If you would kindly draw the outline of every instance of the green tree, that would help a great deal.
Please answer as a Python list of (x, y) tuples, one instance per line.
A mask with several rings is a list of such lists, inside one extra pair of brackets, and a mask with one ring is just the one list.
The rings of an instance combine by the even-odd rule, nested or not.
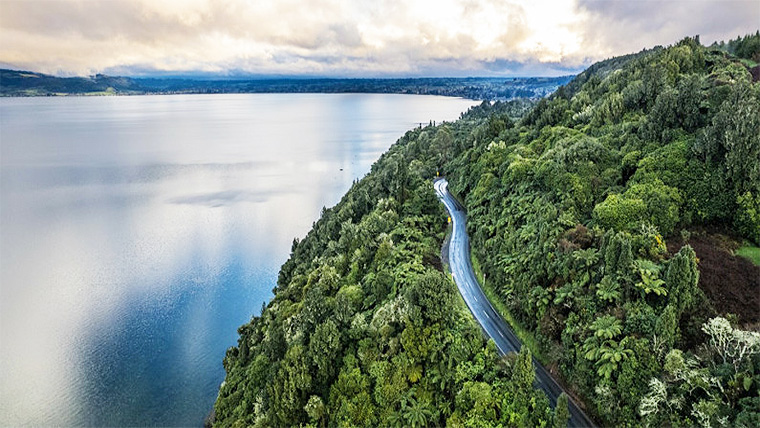
[(332, 320), (329, 320), (317, 326), (314, 332), (311, 336), (309, 344), (309, 353), (317, 370), (316, 376), (319, 381), (326, 384), (333, 377), (336, 368), (334, 362), (341, 350), (341, 334), (336, 325)]
[(566, 428), (570, 417), (568, 399), (567, 395), (563, 392), (558, 398), (555, 410), (554, 420), (553, 424), (554, 428)]
[(419, 400), (413, 397), (409, 397), (402, 405), (401, 414), (411, 428), (427, 426), (434, 414), (433, 409), (427, 401), (423, 400)]
[(747, 190), (744, 194), (737, 196), (737, 211), (734, 222), (738, 231), (744, 236), (753, 241), (760, 246), (760, 192), (753, 193)]
[(608, 340), (604, 341), (598, 352), (599, 357), (596, 363), (597, 367), (597, 374), (604, 377), (606, 379), (610, 379), (612, 375), (617, 369), (622, 361), (633, 356), (633, 351), (626, 347), (628, 339), (628, 336), (620, 341)]
[(267, 392), (270, 399), (270, 410), (275, 423), (279, 425), (293, 425), (306, 418), (304, 408), (312, 387), (312, 378), (309, 368), (308, 356), (302, 346), (295, 345), (289, 348), (274, 378), (267, 388)]
[(760, 188), (760, 165), (757, 161), (760, 156), (760, 90), (757, 85), (753, 85), (740, 83), (730, 86), (728, 97), (723, 103), (709, 126), (700, 135), (694, 148), (708, 163), (724, 170), (731, 190), (736, 195), (740, 195), (747, 191), (754, 192)]
[(678, 93), (672, 88), (667, 87), (657, 95), (653, 108), (647, 117), (648, 121), (642, 136), (646, 140), (652, 140), (660, 142), (668, 142), (672, 136), (672, 129), (678, 125), (678, 100)]
[(619, 279), (627, 274), (633, 263), (633, 255), (631, 242), (628, 236), (621, 232), (613, 235), (611, 231), (604, 253), (605, 265), (605, 273), (609, 275), (614, 275)]
[(324, 427), (326, 419), (325, 418), (327, 414), (325, 406), (320, 396), (313, 395), (309, 399), (304, 409), (309, 417), (310, 422), (315, 426)]
[(490, 383), (483, 382), (467, 381), (458, 393), (456, 399), (456, 408), (470, 418), (475, 417), (479, 420), (485, 423), (494, 423), (497, 419), (497, 415), (499, 408), (498, 397)]
[(656, 226), (662, 234), (667, 235), (671, 233), (674, 229), (681, 217), (681, 207), (683, 203), (683, 199), (679, 190), (669, 186), (664, 185), (660, 179), (655, 179), (650, 182), (632, 185), (624, 194), (625, 198), (633, 200), (639, 200), (643, 201), (646, 207), (645, 214), (645, 219), (650, 223)]
[(336, 380), (332, 383), (329, 394), (329, 416), (335, 425), (372, 427), (377, 425), (377, 419), (378, 409), (373, 403), (370, 393), (370, 379), (362, 373), (360, 368), (354, 367), (352, 362), (343, 367)]
[(602, 280), (597, 286), (596, 296), (600, 299), (611, 303), (620, 299), (621, 295), (620, 290), (620, 284), (616, 280), (612, 279), (612, 275), (606, 275)]
[(678, 311), (673, 304), (668, 304), (661, 314), (658, 316), (655, 326), (655, 342), (661, 342), (667, 349), (672, 348), (678, 336)]
[(408, 302), (420, 309), (420, 315), (431, 323), (444, 322), (449, 317), (453, 303), (454, 291), (448, 278), (438, 271), (429, 271), (424, 274), (417, 277), (405, 290), (404, 294)]
[(599, 252), (596, 248), (590, 248), (583, 250), (578, 250), (573, 253), (573, 256), (580, 265), (580, 269), (582, 273), (582, 277), (581, 282), (584, 286), (590, 283), (593, 278), (593, 270), (600, 257)]
[(596, 205), (593, 212), (595, 218), (602, 227), (609, 228), (619, 231), (634, 230), (646, 217), (646, 204), (642, 199), (634, 198), (627, 198), (618, 194), (611, 194), (602, 202)]
[(530, 350), (527, 346), (522, 346), (517, 356), (512, 374), (512, 380), (518, 389), (524, 391), (530, 391), (533, 387), (533, 383), (535, 379), (535, 374), (532, 359), (532, 354)]
[(618, 336), (622, 333), (622, 324), (619, 319), (611, 315), (606, 315), (598, 318), (591, 324), (591, 328), (594, 332), (594, 336), (601, 339), (611, 339)]
[(678, 253), (672, 258), (668, 264), (665, 276), (665, 284), (668, 290), (669, 301), (674, 305), (678, 318), (683, 312), (692, 308), (702, 291), (698, 288), (699, 272), (697, 266), (697, 259), (696, 254), (691, 246), (686, 245), (680, 249)]
[(660, 278), (661, 267), (652, 261), (644, 259), (636, 259), (634, 264), (640, 276), (640, 281), (635, 284), (636, 286), (641, 292), (643, 296), (653, 293), (659, 296), (664, 296), (668, 294), (668, 291), (665, 287), (665, 281)]
[(621, 341), (612, 340), (621, 334), (623, 329), (622, 322), (612, 315), (606, 315), (598, 318), (592, 323), (590, 327), (594, 334), (587, 338), (583, 345), (584, 356), (587, 360), (594, 361), (597, 368), (597, 374), (608, 380), (617, 368), (622, 360), (633, 355), (632, 351), (626, 348), (627, 338), (623, 338)]

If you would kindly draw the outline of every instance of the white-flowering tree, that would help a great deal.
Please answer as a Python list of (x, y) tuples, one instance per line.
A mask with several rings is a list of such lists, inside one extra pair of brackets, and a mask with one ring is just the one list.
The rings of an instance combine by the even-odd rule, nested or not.
[(723, 363), (731, 363), (737, 373), (743, 362), (748, 360), (751, 355), (760, 353), (760, 333), (740, 330), (732, 327), (729, 321), (721, 317), (716, 317), (709, 320), (702, 326), (702, 330), (710, 337), (709, 342), (711, 347), (722, 359)]
[(657, 378), (652, 378), (649, 383), (649, 391), (642, 399), (639, 406), (639, 413), (645, 420), (652, 415), (658, 413), (661, 409), (667, 405), (667, 400), (668, 396), (667, 389), (667, 385), (662, 381)]

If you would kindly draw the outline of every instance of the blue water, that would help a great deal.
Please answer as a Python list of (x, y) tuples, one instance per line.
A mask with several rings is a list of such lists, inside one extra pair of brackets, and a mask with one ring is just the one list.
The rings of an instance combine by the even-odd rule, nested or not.
[(237, 342), (237, 328), (255, 315), (270, 297), (280, 265), (287, 259), (293, 238), (304, 236), (323, 207), (335, 204), (353, 181), (368, 172), (372, 162), (404, 132), (420, 122), (454, 120), (474, 102), (457, 99), (422, 96), (348, 94), (342, 95), (214, 95), (0, 99), (0, 422), (12, 426), (200, 426), (212, 406), (224, 374), (221, 363), (226, 349)]

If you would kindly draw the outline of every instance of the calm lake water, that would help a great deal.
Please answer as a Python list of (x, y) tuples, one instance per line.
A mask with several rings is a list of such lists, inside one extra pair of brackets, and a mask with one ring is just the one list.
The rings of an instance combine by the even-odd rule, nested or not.
[(305, 235), (324, 206), (334, 205), (355, 179), (363, 176), (382, 152), (418, 122), (453, 120), (475, 102), (442, 97), (362, 94), (330, 95), (277, 94), (273, 95), (215, 95), (0, 99), (0, 425), (125, 426), (199, 426), (212, 406), (224, 375), (222, 360), (226, 349), (237, 342), (237, 327), (249, 320), (270, 297), (280, 265), (287, 259), (293, 238)]

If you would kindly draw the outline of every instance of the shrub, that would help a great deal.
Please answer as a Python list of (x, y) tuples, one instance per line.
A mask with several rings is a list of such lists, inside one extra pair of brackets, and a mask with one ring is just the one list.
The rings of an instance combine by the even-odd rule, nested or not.
[(642, 221), (646, 218), (646, 203), (641, 199), (637, 199), (627, 198), (618, 194), (611, 194), (602, 202), (596, 205), (593, 212), (594, 219), (604, 228), (611, 228), (618, 231), (633, 230)]
[(662, 234), (666, 236), (672, 233), (680, 218), (680, 210), (683, 203), (683, 199), (678, 189), (665, 185), (659, 179), (655, 179), (651, 182), (640, 184), (636, 184), (632, 186), (624, 193), (624, 197), (635, 200), (642, 200), (646, 206), (646, 217), (649, 222), (657, 227)]
[(749, 191), (737, 197), (737, 212), (734, 220), (737, 230), (745, 237), (752, 240), (760, 246), (760, 193), (754, 195)]

